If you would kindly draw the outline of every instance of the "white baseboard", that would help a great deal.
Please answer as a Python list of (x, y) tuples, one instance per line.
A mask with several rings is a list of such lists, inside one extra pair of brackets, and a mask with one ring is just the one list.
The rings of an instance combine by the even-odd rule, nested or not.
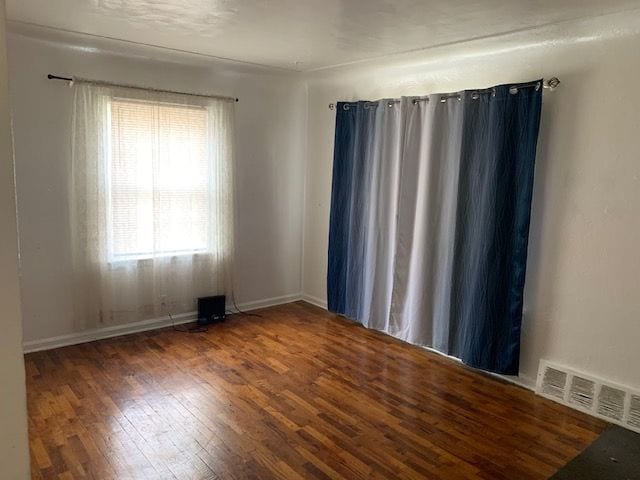
[[(165, 317), (120, 325), (116, 325), (88, 330), (76, 333), (29, 341), (23, 343), (23, 352), (27, 353), (45, 350), (119, 336), (193, 322), (196, 318), (196, 312), (189, 312), (173, 316), (173, 322), (169, 317)], [(295, 302), (301, 300), (323, 309), (328, 309), (326, 300), (304, 293), (298, 293), (237, 304), (238, 310), (234, 305), (228, 306), (228, 310), (235, 312), (239, 310), (248, 311)], [(505, 376), (488, 372), (482, 372), (520, 386), (530, 390), (535, 390), (535, 382), (525, 378)], [(460, 360), (428, 347), (421, 347), (432, 352), (461, 363)]]
[(327, 309), (327, 301), (317, 297), (304, 293), (301, 295), (301, 299), (306, 302), (321, 308), (323, 309)]
[(24, 353), (46, 350), (71, 345), (82, 343), (150, 330), (167, 327), (173, 325), (178, 325), (194, 321), (196, 318), (196, 312), (188, 312), (173, 316), (173, 321), (168, 317), (164, 317), (125, 324), (97, 328), (86, 330), (80, 332), (23, 342), (23, 349)]
[[(471, 367), (467, 367), (481, 374), (496, 378), (508, 383), (533, 391), (535, 390), (535, 382), (530, 381), (529, 378), (517, 376), (509, 376), (486, 371), (481, 370)], [(422, 348), (431, 352), (439, 355), (463, 365), (462, 360), (458, 358), (439, 351), (433, 348), (419, 345)]]
[[(507, 382), (524, 388), (533, 391), (535, 390), (535, 381), (526, 377), (512, 376), (507, 376), (483, 371), (482, 373), (502, 380)], [(325, 309), (327, 309), (327, 301), (309, 294), (302, 293), (302, 300), (318, 307)], [(445, 357), (459, 363), (462, 363), (460, 359), (443, 353), (430, 347), (420, 346), (429, 351)], [(381, 332), (389, 336), (387, 332)]]
[[(290, 303), (301, 300), (302, 298), (302, 294), (299, 293), (293, 294), (270, 298), (238, 304), (239, 310), (245, 311), (249, 311), (279, 305)], [(237, 311), (234, 305), (227, 305), (228, 309), (233, 312), (237, 312)]]
[[(164, 317), (125, 324), (97, 328), (69, 334), (23, 342), (23, 352), (27, 353), (45, 350), (119, 336), (193, 322), (196, 318), (196, 312), (188, 312), (172, 316), (173, 320), (168, 317)], [(301, 293), (288, 295), (237, 304), (238, 310), (249, 311), (299, 301), (302, 297)], [(228, 309), (233, 312), (238, 312), (234, 305)]]
[(530, 379), (529, 377), (517, 376), (510, 376), (498, 374), (490, 372), (482, 372), (494, 377), (495, 377), (504, 381), (531, 391), (535, 393), (535, 381)]

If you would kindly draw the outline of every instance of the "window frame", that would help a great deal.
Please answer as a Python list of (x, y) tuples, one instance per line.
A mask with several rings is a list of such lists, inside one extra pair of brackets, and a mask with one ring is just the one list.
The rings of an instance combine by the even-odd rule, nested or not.
[[(203, 111), (208, 112), (208, 107), (192, 103), (177, 103), (165, 101), (142, 99), (134, 96), (130, 97), (120, 96), (108, 96), (106, 103), (105, 119), (103, 135), (105, 140), (104, 151), (106, 160), (103, 165), (106, 182), (105, 188), (106, 204), (106, 259), (108, 264), (112, 265), (125, 264), (131, 262), (141, 262), (157, 259), (168, 259), (178, 257), (212, 255), (211, 223), (212, 219), (208, 217), (207, 238), (207, 247), (200, 249), (188, 249), (170, 250), (155, 252), (137, 252), (129, 254), (114, 254), (115, 237), (113, 224), (112, 185), (113, 141), (112, 133), (112, 103), (116, 101), (147, 104), (157, 106), (163, 105)], [(213, 168), (210, 150), (210, 139), (208, 134), (210, 118), (206, 115), (205, 120), (206, 160), (208, 168), (207, 183), (207, 200), (210, 212), (214, 195), (212, 195), (212, 177), (211, 173)]]

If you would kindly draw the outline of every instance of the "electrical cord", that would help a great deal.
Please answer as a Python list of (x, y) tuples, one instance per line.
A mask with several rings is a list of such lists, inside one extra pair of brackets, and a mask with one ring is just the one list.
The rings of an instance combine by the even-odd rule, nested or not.
[(240, 309), (237, 304), (235, 298), (234, 283), (232, 279), (231, 284), (231, 296), (230, 294), (231, 301), (235, 309), (235, 311), (228, 310), (226, 313), (231, 314), (238, 314), (246, 316), (261, 318), (263, 317), (260, 314), (252, 313), (245, 312)]
[(262, 318), (260, 314), (245, 312), (239, 309), (239, 308), (236, 303), (235, 298), (232, 291), (232, 302), (234, 306), (236, 312), (231, 312), (232, 314), (234, 313), (238, 313), (245, 316), (255, 317)]
[[(199, 324), (193, 325), (186, 325), (182, 327), (176, 326), (173, 317), (167, 309), (167, 313), (171, 322), (173, 330), (178, 332), (187, 333), (202, 333), (207, 332), (209, 328), (208, 324), (203, 325)], [(224, 313), (229, 314), (239, 314), (245, 316), (251, 317), (262, 318), (262, 315), (255, 313), (246, 312), (241, 310), (238, 306), (235, 300), (235, 296), (232, 291), (231, 298), (235, 311), (228, 310)], [(166, 308), (166, 304), (162, 304)]]

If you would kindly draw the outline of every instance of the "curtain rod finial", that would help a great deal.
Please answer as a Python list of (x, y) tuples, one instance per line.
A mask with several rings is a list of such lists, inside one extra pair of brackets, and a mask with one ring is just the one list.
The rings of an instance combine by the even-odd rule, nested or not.
[(551, 77), (546, 83), (545, 87), (550, 89), (552, 90), (556, 88), (560, 85), (561, 82), (560, 81), (557, 77)]

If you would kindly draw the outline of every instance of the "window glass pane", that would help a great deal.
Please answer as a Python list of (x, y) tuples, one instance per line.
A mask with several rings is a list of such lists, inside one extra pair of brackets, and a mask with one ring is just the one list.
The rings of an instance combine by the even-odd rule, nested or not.
[(137, 257), (206, 251), (209, 243), (210, 199), (210, 166), (208, 160), (206, 110), (202, 108), (127, 100), (113, 100), (111, 104), (110, 221), (111, 252), (114, 258)]

